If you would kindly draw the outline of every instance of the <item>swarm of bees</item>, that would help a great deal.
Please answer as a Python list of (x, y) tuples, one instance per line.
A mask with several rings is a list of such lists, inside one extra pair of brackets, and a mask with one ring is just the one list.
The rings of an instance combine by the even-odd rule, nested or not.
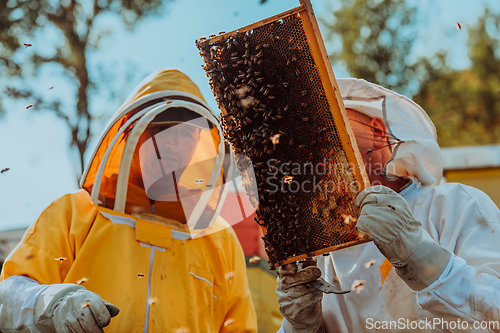
[[(226, 142), (231, 144), (236, 154), (236, 163), (239, 170), (243, 172), (252, 164), (255, 176), (244, 184), (251, 203), (258, 203), (255, 220), (265, 230), (263, 239), (272, 269), (286, 259), (303, 254), (311, 255), (314, 251), (358, 239), (353, 225), (346, 227), (340, 214), (357, 216), (358, 212), (353, 202), (357, 191), (336, 186), (335, 192), (327, 194), (321, 193), (312, 212), (312, 201), (318, 199), (318, 190), (314, 191), (310, 188), (291, 192), (292, 185), (320, 183), (327, 181), (337, 184), (340, 178), (348, 183), (354, 179), (349, 170), (340, 176), (332, 172), (328, 174), (292, 173), (293, 165), (319, 165), (327, 159), (333, 163), (348, 164), (333, 119), (326, 96), (299, 17), (291, 15), (277, 21), (267, 23), (246, 32), (241, 30), (215, 37), (202, 38), (196, 43), (204, 62), (203, 67), (208, 77), (211, 88), (219, 107), (223, 112), (221, 122)], [(251, 183), (258, 186), (246, 186)]]

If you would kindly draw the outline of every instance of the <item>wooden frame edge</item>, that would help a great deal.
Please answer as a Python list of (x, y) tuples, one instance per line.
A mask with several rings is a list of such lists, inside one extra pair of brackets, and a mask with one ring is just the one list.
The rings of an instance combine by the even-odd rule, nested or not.
[(371, 185), (367, 175), (361, 155), (357, 146), (355, 137), (351, 127), (339, 89), (333, 71), (312, 7), (310, 0), (300, 0), (300, 2), (305, 9), (305, 15), (300, 15), (307, 38), (311, 49), (311, 53), (316, 63), (322, 83), (330, 82), (331, 86), (323, 84), (325, 92), (335, 123), (345, 125), (340, 127), (336, 125), (340, 139), (349, 162), (356, 161), (357, 168), (354, 168), (354, 174), (359, 186), (359, 192)]

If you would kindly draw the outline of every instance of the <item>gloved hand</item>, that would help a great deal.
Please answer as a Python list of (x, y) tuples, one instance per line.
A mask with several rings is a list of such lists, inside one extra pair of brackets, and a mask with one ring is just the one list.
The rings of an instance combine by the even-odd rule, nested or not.
[(438, 245), (414, 218), (405, 199), (388, 187), (377, 185), (366, 189), (359, 193), (356, 199), (356, 205), (360, 206), (361, 212), (356, 225), (357, 229), (374, 242), (383, 255), (390, 261), (395, 268), (397, 273), (407, 284), (412, 289), (418, 291), (427, 287), (439, 278), (446, 267), (451, 256), (451, 252)]
[(43, 333), (47, 332), (66, 333), (81, 333), (88, 332), (92, 333), (105, 332), (102, 328), (110, 324), (111, 317), (115, 316), (119, 313), (119, 309), (112, 304), (104, 300), (98, 295), (80, 286), (69, 284), (63, 284), (61, 285), (52, 285), (47, 292), (43, 293), (39, 297), (35, 306), (35, 326)]
[(284, 328), (287, 333), (296, 332), (306, 332), (311, 333), (324, 332), (321, 302), (323, 293), (315, 288), (310, 283), (321, 277), (321, 273), (320, 269), (316, 267), (316, 259), (310, 258), (303, 262), (287, 264), (277, 268), (278, 282), (276, 290), (280, 307), (280, 311), (286, 319), (284, 323)]

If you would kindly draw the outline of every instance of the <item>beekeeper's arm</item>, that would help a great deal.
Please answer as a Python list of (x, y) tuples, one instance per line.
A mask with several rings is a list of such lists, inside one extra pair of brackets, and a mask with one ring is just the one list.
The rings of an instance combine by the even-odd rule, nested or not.
[(325, 331), (322, 313), (322, 306), (321, 301), (324, 294), (309, 283), (321, 278), (321, 271), (316, 265), (316, 259), (310, 258), (303, 262), (287, 264), (277, 268), (278, 278), (276, 292), (278, 296), (279, 308), (284, 317), (282, 325), (278, 333), (320, 333)]
[(412, 289), (417, 292), (417, 300), (421, 306), (435, 317), (448, 321), (496, 321), (500, 320), (500, 241), (500, 215), (498, 210), (487, 196), (479, 190), (467, 190), (473, 192), (468, 193), (462, 188), (455, 193), (455, 197), (442, 201), (432, 203), (441, 214), (440, 221), (448, 225), (443, 230), (456, 235), (440, 235), (442, 239), (455, 239), (455, 255), (434, 241), (430, 236), (414, 218), (407, 203), (399, 194), (384, 186), (375, 186), (364, 190), (358, 195), (357, 202), (362, 210), (357, 225), (358, 230), (372, 238), (379, 249), (393, 265), (397, 273), (407, 284)]
[[(103, 332), (101, 327), (109, 324), (110, 316), (118, 314), (118, 309), (95, 294), (78, 285), (62, 283), (74, 259), (74, 249), (82, 245), (77, 234), (85, 234), (88, 223), (78, 223), (84, 220), (91, 221), (97, 212), (89, 202), (77, 204), (79, 196), (65, 196), (57, 200), (44, 211), (36, 223), (27, 230), (21, 242), (5, 261), (0, 279), (0, 332), (71, 332), (70, 327), (76, 332)], [(71, 227), (75, 219), (82, 219), (75, 223), (80, 230)]]

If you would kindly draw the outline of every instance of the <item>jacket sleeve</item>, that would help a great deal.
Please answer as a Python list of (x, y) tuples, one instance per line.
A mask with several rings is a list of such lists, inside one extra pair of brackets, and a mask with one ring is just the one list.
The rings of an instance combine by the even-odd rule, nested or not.
[(223, 325), (220, 330), (221, 333), (238, 332), (252, 333), (257, 332), (257, 324), (255, 312), (251, 297), (246, 271), (246, 265), (243, 250), (237, 238), (231, 228), (231, 232), (234, 237), (231, 245), (232, 251), (232, 265), (234, 274), (231, 274), (232, 278), (232, 285), (230, 289), (230, 294), (229, 305)]
[(39, 331), (35, 326), (34, 318), (33, 314), (38, 297), (49, 285), (40, 285), (38, 282), (26, 277), (20, 276), (13, 276), (8, 278), (0, 284), (0, 332), (7, 332), (38, 333)]
[[(500, 331), (500, 213), (498, 209), (488, 196), (479, 190), (466, 186), (460, 185), (460, 189), (446, 199), (441, 197), (436, 198), (433, 204), (436, 210), (440, 210), (440, 214), (430, 214), (435, 216), (440, 215), (440, 220), (438, 224), (443, 226), (440, 231), (440, 245), (445, 247), (454, 252), (445, 270), (438, 280), (425, 289), (417, 293), (417, 300), (423, 309), (432, 313), (436, 320), (449, 321), (467, 321), (468, 329), (464, 331)], [(484, 326), (471, 326), (480, 324)]]
[(20, 243), (6, 259), (0, 277), (0, 318), (0, 331), (5, 332), (38, 332), (34, 326), (34, 306), (39, 296), (49, 285), (62, 284), (74, 260), (75, 247), (78, 247), (79, 241), (71, 227), (75, 214), (81, 214), (75, 206), (75, 202), (86, 198), (80, 193), (67, 195), (54, 201), (41, 215), (35, 223), (29, 227)]

